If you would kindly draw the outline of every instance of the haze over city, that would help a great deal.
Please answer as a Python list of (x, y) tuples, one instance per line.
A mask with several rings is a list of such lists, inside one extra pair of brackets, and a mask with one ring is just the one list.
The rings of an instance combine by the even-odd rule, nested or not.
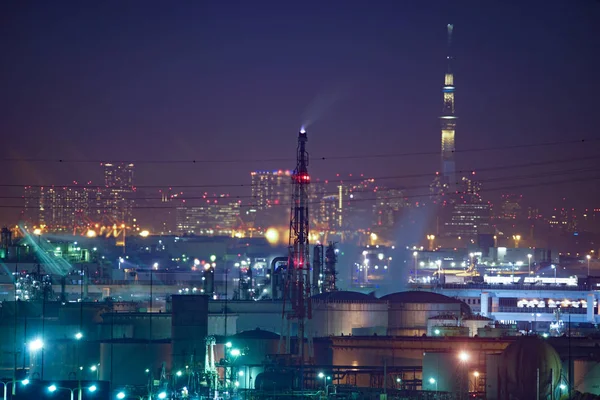
[[(457, 151), (482, 148), (486, 151), (465, 153), (456, 159), (458, 171), (499, 166), (517, 161), (530, 162), (591, 155), (594, 143), (501, 149), (510, 146), (597, 138), (595, 96), (600, 84), (595, 71), (599, 70), (598, 2), (540, 2), (489, 4), (434, 2), (415, 3), (383, 2), (373, 5), (338, 2), (305, 2), (293, 5), (269, 1), (169, 5), (159, 2), (146, 2), (143, 7), (133, 4), (3, 3), (3, 85), (0, 127), (11, 143), (0, 150), (5, 162), (3, 184), (67, 184), (73, 181), (103, 183), (97, 163), (26, 162), (30, 158), (54, 160), (140, 161), (159, 160), (240, 160), (234, 163), (137, 164), (136, 184), (249, 184), (249, 172), (256, 169), (293, 169), (293, 136), (304, 122), (309, 122), (312, 175), (325, 179), (349, 173), (378, 177), (439, 171), (439, 127), (441, 78), (446, 68), (446, 23), (454, 23), (454, 71), (456, 75)], [(543, 209), (557, 206), (560, 199), (566, 196), (569, 206), (592, 207), (584, 194), (597, 196), (595, 181), (584, 180), (557, 188), (546, 186), (521, 192)], [(326, 160), (330, 157), (424, 152), (421, 156)], [(1, 209), (6, 223), (16, 221), (18, 209)], [(389, 187), (416, 184), (405, 179), (387, 182)], [(506, 172), (490, 171), (484, 177), (507, 176)], [(4, 193), (21, 195), (20, 189), (1, 188)], [(575, 163), (576, 167), (590, 166), (590, 159)], [(2, 205), (19, 205), (18, 201), (3, 199)], [(248, 190), (236, 189), (232, 194), (249, 195)]]

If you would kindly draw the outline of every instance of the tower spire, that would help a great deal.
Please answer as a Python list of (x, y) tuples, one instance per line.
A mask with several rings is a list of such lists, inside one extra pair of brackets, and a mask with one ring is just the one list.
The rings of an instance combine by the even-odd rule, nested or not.
[(447, 71), (444, 79), (443, 94), (443, 112), (440, 118), (441, 122), (441, 163), (443, 183), (446, 191), (452, 192), (456, 190), (455, 161), (454, 162), (455, 142), (456, 118), (455, 111), (455, 96), (454, 75), (451, 68), (451, 63), (453, 59), (451, 52), (452, 35), (454, 27), (452, 23), (447, 25), (448, 38)]

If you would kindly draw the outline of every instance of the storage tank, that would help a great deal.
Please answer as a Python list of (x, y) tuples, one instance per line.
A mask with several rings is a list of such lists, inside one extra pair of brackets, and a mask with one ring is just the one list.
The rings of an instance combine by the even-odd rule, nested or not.
[[(240, 389), (252, 388), (258, 388), (258, 375), (264, 371), (264, 361), (270, 357), (267, 356), (278, 354), (279, 349), (280, 337), (278, 334), (272, 332), (258, 329), (241, 332), (226, 339), (231, 343), (232, 348), (244, 349), (244, 356), (234, 361), (235, 367), (238, 371), (242, 373), (237, 380)], [(224, 343), (218, 343), (216, 347), (216, 359), (219, 360), (225, 357)]]
[[(560, 358), (554, 348), (544, 340), (536, 336), (524, 336), (509, 345), (501, 355), (499, 369), (499, 400), (514, 400), (549, 399), (552, 393), (559, 394), (558, 386), (561, 380), (562, 367)], [(537, 397), (537, 389), (539, 385), (539, 397)]]
[(464, 314), (470, 314), (470, 309), (468, 305), (460, 300), (436, 293), (423, 291), (408, 291), (390, 294), (380, 298), (389, 303), (388, 320), (388, 325), (387, 334), (393, 336), (421, 336), (427, 333), (427, 323), (430, 318), (442, 315), (453, 315), (458, 319)]
[(429, 318), (427, 325), (427, 336), (446, 336), (441, 332), (446, 330), (442, 328), (451, 327), (455, 328), (460, 326), (459, 318), (452, 314), (447, 315), (441, 315)]
[(371, 335), (376, 334), (385, 335), (388, 322), (388, 305), (386, 301), (378, 299), (375, 297), (357, 292), (345, 291), (337, 291), (318, 294), (312, 297), (313, 316), (309, 322), (309, 326), (313, 337), (337, 336), (355, 334)]
[(146, 340), (130, 339), (113, 339), (115, 340), (102, 342), (100, 345), (100, 362), (99, 379), (108, 381), (112, 380), (113, 387), (126, 386), (124, 385), (142, 386), (148, 384), (149, 375), (146, 370), (151, 371), (154, 378), (158, 379), (162, 365), (164, 362), (168, 372), (171, 368), (171, 343), (167, 340), (150, 342)]

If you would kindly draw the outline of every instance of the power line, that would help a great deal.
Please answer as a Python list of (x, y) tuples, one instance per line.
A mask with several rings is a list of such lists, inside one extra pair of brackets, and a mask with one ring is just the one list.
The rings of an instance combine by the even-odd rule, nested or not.
[[(514, 175), (477, 180), (476, 183), (483, 183), (496, 182), (510, 180), (528, 179), (548, 176), (561, 175), (565, 175), (575, 173), (594, 172), (600, 170), (600, 167), (578, 168), (566, 170), (547, 171), (524, 175)], [(233, 200), (254, 199), (258, 196), (248, 195), (229, 195), (225, 196), (189, 196), (178, 198), (172, 198), (167, 201), (171, 202), (197, 200), (204, 200), (208, 201), (215, 200)], [(392, 187), (382, 187), (376, 191), (383, 192), (393, 190), (405, 190), (425, 188), (430, 187), (430, 184), (419, 184), (419, 185)], [(25, 200), (40, 200), (46, 198), (51, 199), (51, 197), (33, 196), (0, 196), (0, 199)], [(163, 197), (124, 197), (123, 200), (163, 200)], [(106, 200), (115, 200), (114, 197), (93, 197), (88, 200), (95, 200), (99, 201)], [(324, 197), (340, 194), (338, 191), (317, 193)], [(457, 185), (462, 182), (456, 182)], [(122, 199), (116, 199), (118, 201)]]
[[(0, 162), (21, 162), (44, 163), (52, 163), (65, 164), (69, 163), (94, 164), (104, 164), (108, 163), (121, 164), (210, 164), (237, 163), (258, 163), (281, 162), (294, 162), (294, 158), (279, 158), (243, 159), (242, 158), (228, 159), (197, 159), (177, 160), (173, 159), (161, 160), (147, 160), (143, 159), (121, 160), (79, 159), (45, 158), (0, 158)], [(588, 139), (579, 139), (560, 141), (511, 145), (475, 148), (459, 150), (455, 150), (454, 153), (462, 153), (492, 151), (539, 147), (556, 146), (572, 144), (586, 144), (592, 142), (600, 141), (600, 138), (590, 138)], [(410, 152), (364, 155), (366, 154), (356, 155), (324, 156), (313, 156), (311, 160), (325, 161), (359, 159), (387, 158), (421, 156), (432, 155), (439, 155), (440, 151), (424, 151), (422, 152)]]
[[(533, 167), (591, 160), (597, 160), (597, 156), (587, 156), (585, 157), (572, 157), (561, 159), (556, 159), (544, 161), (523, 163), (519, 164), (512, 164), (490, 167), (473, 168), (460, 170), (455, 173), (460, 174), (470, 174), (474, 172), (486, 172), (498, 170)], [(329, 179), (312, 183), (333, 183), (356, 182), (361, 182), (372, 179), (377, 181), (382, 180), (389, 180), (415, 178), (431, 176), (435, 176), (436, 172), (419, 173), (399, 175), (351, 178), (345, 179)], [(251, 187), (251, 183), (239, 183), (235, 184), (211, 184), (189, 185), (134, 185), (134, 189), (153, 189), (178, 188), (182, 189), (219, 188), (236, 188)], [(50, 188), (54, 187), (59, 188), (76, 188), (99, 189), (111, 189), (103, 185), (66, 185), (48, 184), (44, 185), (36, 184), (0, 184), (0, 187), (4, 187), (23, 188), (27, 187), (34, 188)]]
[[(521, 188), (528, 188), (551, 185), (580, 182), (596, 181), (600, 179), (600, 175), (597, 176), (574, 179), (573, 178), (555, 181), (540, 182), (517, 185), (512, 185), (501, 187), (482, 189), (476, 193), (483, 193), (507, 190), (511, 190)], [(421, 194), (390, 196), (385, 196), (377, 198), (364, 198), (362, 199), (350, 198), (343, 200), (345, 204), (368, 201), (370, 202), (378, 200), (401, 199), (430, 197), (436, 197), (437, 195), (430, 192)], [(181, 207), (181, 205), (159, 206), (132, 206), (131, 209), (160, 209), (171, 210)], [(85, 210), (107, 210), (114, 209), (114, 207), (87, 207), (83, 208), (67, 207), (60, 207), (61, 210), (78, 210), (82, 212)], [(466, 191), (452, 193), (446, 196), (472, 195), (474, 194)], [(0, 208), (13, 208), (22, 209), (24, 206), (14, 205), (0, 205)], [(239, 208), (252, 208), (258, 206), (255, 204), (240, 204)], [(270, 207), (277, 207), (282, 206), (289, 207), (291, 204), (271, 204)], [(539, 176), (528, 175), (522, 179), (531, 179)], [(308, 204), (320, 204), (321, 200), (316, 201), (309, 201)], [(429, 187), (430, 186), (418, 185), (410, 189)], [(516, 179), (520, 179), (513, 177), (507, 177), (502, 180)], [(586, 172), (592, 172), (596, 170), (591, 169)], [(552, 174), (560, 175), (560, 173), (554, 172)], [(495, 181), (500, 180), (497, 177)], [(387, 189), (391, 191), (396, 189)]]

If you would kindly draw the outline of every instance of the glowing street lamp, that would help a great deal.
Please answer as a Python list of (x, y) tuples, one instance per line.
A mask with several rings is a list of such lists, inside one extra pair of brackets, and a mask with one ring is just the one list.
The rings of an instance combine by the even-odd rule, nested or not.
[(528, 260), (528, 271), (530, 276), (531, 274), (531, 264), (532, 254), (527, 254)]
[(74, 400), (74, 392), (76, 389), (67, 388), (61, 387), (57, 387), (57, 386), (53, 384), (48, 387), (48, 391), (51, 393), (53, 393), (59, 390), (68, 390), (70, 393), (70, 399), (73, 400)]
[(323, 372), (319, 372), (318, 374), (318, 378), (323, 379), (323, 386), (325, 389), (326, 385), (326, 377), (324, 373)]
[(123, 392), (119, 392), (116, 396), (117, 399), (121, 400), (125, 398), (126, 396), (127, 395)]
[(470, 357), (468, 353), (464, 351), (461, 351), (458, 356), (459, 360), (462, 362), (466, 362), (468, 361)]
[(521, 239), (521, 235), (517, 235), (519, 234), (512, 236), (515, 243), (515, 248), (518, 248), (519, 247), (519, 243)]
[(43, 349), (44, 345), (43, 341), (39, 338), (37, 338), (30, 342), (28, 346), (29, 350), (33, 352)]
[(432, 377), (430, 378), (429, 379), (429, 383), (432, 385), (436, 384), (435, 385), (435, 390), (437, 393), (438, 389), (438, 385), (437, 380)]
[(415, 251), (413, 253), (414, 258), (415, 278), (415, 282), (418, 283), (418, 265), (417, 260), (418, 262), (418, 253), (419, 252)]
[(587, 263), (587, 268), (588, 272), (587, 274), (589, 278), (590, 274), (590, 265), (591, 255), (587, 254), (589, 255), (586, 255)]
[(429, 242), (429, 250), (432, 251), (434, 250), (434, 245), (435, 235), (431, 234), (432, 235), (426, 235), (427, 239)]
[(158, 395), (158, 398), (161, 399), (165, 399), (167, 397), (167, 393), (163, 391), (164, 392), (160, 392)]
[(75, 335), (75, 339), (77, 340), (81, 340), (83, 338), (83, 334), (81, 332), (77, 332)]
[(556, 265), (552, 264), (551, 267), (554, 271), (555, 285), (557, 285), (557, 270)]

